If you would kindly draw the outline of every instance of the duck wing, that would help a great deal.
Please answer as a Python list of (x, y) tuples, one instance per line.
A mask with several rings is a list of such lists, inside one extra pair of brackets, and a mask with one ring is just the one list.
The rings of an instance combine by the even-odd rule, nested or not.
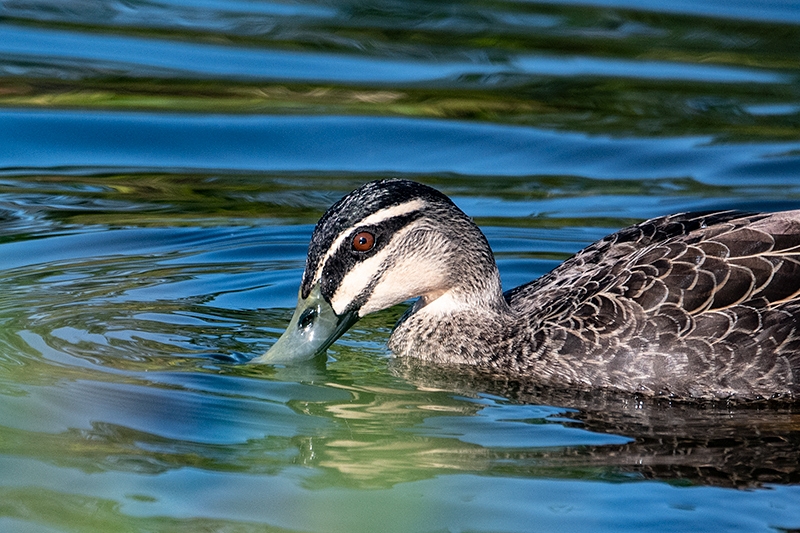
[(727, 211), (672, 215), (649, 220), (612, 234), (583, 250), (550, 273), (533, 282), (510, 291), (504, 296), (513, 310), (529, 318), (539, 356), (557, 355), (560, 361), (551, 368), (554, 377), (599, 386), (694, 397), (753, 397), (800, 394), (800, 210), (765, 215)]

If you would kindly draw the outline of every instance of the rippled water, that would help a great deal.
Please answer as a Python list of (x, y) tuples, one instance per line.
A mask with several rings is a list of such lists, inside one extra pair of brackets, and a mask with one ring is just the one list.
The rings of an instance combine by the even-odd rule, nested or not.
[(580, 394), (393, 361), (384, 344), (403, 306), (365, 318), (329, 350), (329, 360), (288, 368), (244, 364), (274, 343), (291, 316), (312, 226), (330, 204), (368, 179), (402, 175), (444, 190), (486, 230), (507, 289), (543, 274), (583, 246), (627, 224), (671, 212), (712, 209), (778, 210), (800, 207), (800, 7), (791, 1), (661, 2), (394, 1), (352, 2), (5, 0), (0, 12), (0, 531), (778, 531), (800, 530), (800, 411), (796, 408), (669, 405), (600, 394)]

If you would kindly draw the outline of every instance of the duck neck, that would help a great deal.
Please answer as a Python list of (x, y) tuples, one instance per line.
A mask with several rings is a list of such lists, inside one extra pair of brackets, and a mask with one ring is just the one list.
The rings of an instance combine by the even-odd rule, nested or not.
[(495, 271), (495, 275), (481, 278), (478, 282), (456, 286), (444, 291), (423, 296), (406, 312), (396, 325), (389, 341), (389, 347), (397, 356), (410, 356), (432, 361), (476, 364), (491, 356), (491, 346), (497, 344), (513, 319), (513, 313), (503, 297), (499, 276)]
[(503, 296), (499, 274), (496, 269), (479, 278), (468, 279), (446, 291), (437, 294), (420, 297), (421, 307), (428, 307), (430, 312), (434, 312), (440, 315), (454, 315), (464, 313), (491, 314), (502, 313), (510, 310)]

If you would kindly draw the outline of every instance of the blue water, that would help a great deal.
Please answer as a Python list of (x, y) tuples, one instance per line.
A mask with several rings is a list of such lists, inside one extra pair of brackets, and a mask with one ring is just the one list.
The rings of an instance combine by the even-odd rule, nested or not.
[(505, 289), (540, 276), (586, 245), (627, 224), (668, 213), (720, 209), (775, 211), (800, 207), (800, 7), (790, 2), (477, 2), (288, 2), (19, 0), (0, 3), (0, 531), (388, 531), (624, 531), (793, 531), (800, 528), (800, 412), (796, 406), (693, 406), (590, 393), (548, 390), (529, 383), (396, 363), (384, 345), (403, 305), (362, 319), (329, 350), (327, 360), (285, 368), (245, 364), (274, 343), (292, 315), (312, 225), (333, 202), (368, 179), (399, 176), (426, 182), (446, 193), (483, 228), (497, 257)]
[[(748, 144), (742, 143), (713, 144), (709, 137), (639, 139), (552, 132), (535, 128), (400, 118), (325, 116), (318, 117), (250, 116), (166, 116), (143, 113), (19, 111), (2, 112), (0, 118), (8, 126), (0, 135), (8, 171), (14, 174), (75, 167), (89, 168), (94, 172), (117, 170), (207, 171), (218, 170), (288, 172), (401, 173), (411, 175), (452, 173), (463, 176), (524, 176), (570, 175), (607, 180), (685, 177), (687, 168), (697, 168), (691, 178), (706, 184), (762, 187), (785, 184), (796, 190), (790, 173), (800, 166), (800, 154), (790, 153), (800, 147), (800, 142)], [(106, 143), (113, 138), (113, 150)]]

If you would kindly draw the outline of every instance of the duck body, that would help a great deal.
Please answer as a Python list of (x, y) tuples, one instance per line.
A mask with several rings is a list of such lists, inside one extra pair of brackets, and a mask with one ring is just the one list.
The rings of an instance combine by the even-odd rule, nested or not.
[[(279, 362), (310, 357), (323, 351), (358, 317), (419, 297), (394, 328), (388, 344), (395, 356), (418, 358), (437, 363), (476, 365), (562, 387), (596, 388), (688, 399), (752, 399), (800, 397), (800, 211), (765, 214), (745, 214), (732, 211), (682, 214), (652, 219), (617, 232), (593, 244), (541, 278), (503, 293), (495, 260), (486, 238), (475, 224), (444, 195), (427, 186), (405, 180), (384, 180), (365, 184), (333, 206), (317, 224), (310, 245), (296, 313), (283, 338), (259, 361)], [(325, 320), (332, 324), (326, 328), (315, 326)]]

